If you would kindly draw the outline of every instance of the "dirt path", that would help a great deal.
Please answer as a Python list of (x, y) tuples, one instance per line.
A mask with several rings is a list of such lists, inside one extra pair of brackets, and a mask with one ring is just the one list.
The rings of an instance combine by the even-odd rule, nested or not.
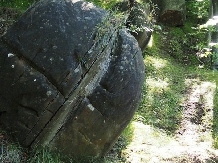
[(183, 113), (181, 122), (180, 127), (176, 133), (173, 137), (168, 136), (165, 132), (154, 128), (148, 125), (145, 125), (139, 122), (133, 122), (134, 130), (134, 135), (133, 140), (121, 154), (126, 158), (128, 163), (159, 163), (163, 162), (172, 163), (209, 163), (218, 162), (218, 150), (213, 149), (212, 144), (212, 126), (211, 122), (213, 117), (213, 97), (216, 86), (214, 83), (206, 82), (201, 82), (197, 80), (187, 80), (186, 82), (187, 90), (185, 94), (185, 99), (183, 105)]

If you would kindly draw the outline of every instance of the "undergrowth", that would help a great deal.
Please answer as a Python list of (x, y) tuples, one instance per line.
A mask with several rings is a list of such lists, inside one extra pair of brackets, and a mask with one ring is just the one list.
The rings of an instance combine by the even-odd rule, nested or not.
[(100, 7), (105, 8), (103, 9), (108, 9), (108, 10), (112, 8), (116, 3), (121, 1), (123, 0), (88, 0), (86, 1), (91, 2), (95, 4)]
[(3, 7), (8, 7), (21, 10), (25, 11), (29, 6), (38, 1), (40, 0), (24, 0), (26, 1), (22, 0), (0, 0), (0, 6)]

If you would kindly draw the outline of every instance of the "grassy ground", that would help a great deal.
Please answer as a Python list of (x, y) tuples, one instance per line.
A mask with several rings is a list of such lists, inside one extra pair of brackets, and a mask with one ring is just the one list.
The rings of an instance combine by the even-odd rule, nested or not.
[[(156, 29), (152, 36), (153, 41), (144, 52), (144, 62), (146, 66), (146, 79), (144, 83), (141, 103), (131, 123), (118, 140), (111, 151), (103, 158), (96, 160), (90, 159), (90, 162), (101, 163), (119, 163), (129, 162), (133, 163), (146, 162), (218, 162), (218, 151), (214, 148), (218, 148), (218, 91), (217, 87), (218, 83), (218, 72), (210, 71), (207, 59), (203, 60), (205, 63), (204, 68), (199, 68), (203, 65), (195, 55), (199, 50), (199, 46), (205, 44), (204, 39), (205, 34), (201, 31), (192, 30), (190, 27), (194, 24), (187, 22), (185, 26), (176, 28), (160, 26)], [(31, 151), (21, 148), (16, 142), (11, 140), (7, 133), (2, 129), (0, 132), (0, 162), (31, 162), (60, 163), (63, 157), (60, 154), (51, 152), (47, 149), (38, 149)], [(6, 30), (13, 22), (17, 17), (15, 11), (8, 11), (12, 17), (6, 17), (2, 11), (0, 25)], [(1, 28), (1, 35), (5, 32)], [(1, 1), (2, 5), (4, 1)]]
[(10, 6), (11, 8), (18, 9), (24, 11), (31, 5), (36, 2), (40, 0), (24, 0), (26, 1), (22, 0), (1, 0), (0, 2), (0, 6), (2, 7), (6, 7)]

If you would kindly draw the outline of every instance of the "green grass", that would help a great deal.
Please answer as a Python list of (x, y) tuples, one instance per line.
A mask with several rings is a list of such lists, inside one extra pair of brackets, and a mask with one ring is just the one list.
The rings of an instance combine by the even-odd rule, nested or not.
[[(213, 133), (212, 131), (214, 141), (213, 142), (214, 147), (217, 149), (218, 149), (218, 88), (216, 88), (216, 90), (214, 98), (214, 108), (213, 123)], [(217, 87), (218, 85), (218, 74), (213, 75), (216, 76), (216, 80), (215, 80)]]
[(14, 162), (18, 162), (16, 163), (22, 162), (23, 158), (23, 154), (21, 149), (22, 148), (17, 145), (12, 143), (13, 144), (7, 145), (6, 145), (2, 143), (0, 143), (0, 147), (1, 145), (0, 149), (1, 153), (0, 151), (0, 162), (4, 163), (9, 162), (13, 163)]
[(145, 50), (145, 55), (144, 60), (146, 67), (146, 81), (144, 84), (142, 99), (141, 104), (137, 112), (136, 117), (143, 117), (143, 122), (165, 130), (170, 134), (174, 132), (177, 128), (181, 117), (181, 109), (180, 105), (183, 100), (182, 94), (185, 89), (184, 82), (186, 75), (184, 72), (184, 68), (177, 63), (169, 55), (163, 54), (164, 51), (160, 49), (160, 47), (158, 43), (161, 39), (158, 34), (153, 34), (153, 46)]
[(61, 160), (62, 158), (60, 154), (60, 153), (53, 151), (52, 152), (49, 148), (43, 147), (45, 148), (38, 148), (33, 150), (30, 155), (28, 160), (26, 161), (29, 163), (65, 163)]
[(13, 141), (12, 140), (8, 134), (1, 128), (0, 129), (0, 162), (3, 163), (22, 163), (26, 162), (25, 151), (19, 144)]
[(122, 1), (120, 0), (88, 0), (86, 1), (91, 2), (95, 4), (100, 7), (104, 8), (105, 9), (111, 9), (111, 7), (113, 7), (116, 3)]
[(25, 10), (32, 4), (35, 2), (39, 1), (37, 0), (24, 0), (26, 1), (22, 0), (1, 0), (0, 3), (0, 7), (7, 7), (16, 9)]

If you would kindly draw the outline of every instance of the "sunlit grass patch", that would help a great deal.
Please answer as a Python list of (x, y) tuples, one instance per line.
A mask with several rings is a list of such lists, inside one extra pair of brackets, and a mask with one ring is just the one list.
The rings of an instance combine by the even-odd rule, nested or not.
[(148, 65), (155, 68), (155, 69), (159, 69), (163, 68), (167, 65), (168, 61), (165, 59), (160, 58), (158, 57), (146, 56), (145, 60), (144, 61), (145, 65)]
[(144, 61), (146, 68), (146, 81), (144, 84), (144, 89), (141, 104), (137, 113), (134, 119), (138, 119), (140, 116), (143, 117), (143, 123), (152, 125), (161, 129), (165, 129), (168, 134), (173, 134), (178, 127), (181, 116), (181, 109), (180, 105), (183, 101), (182, 94), (185, 88), (184, 83), (185, 74), (183, 70), (180, 66), (176, 65), (168, 59), (164, 57), (161, 57), (153, 54), (151, 55), (146, 55)]
[(127, 158), (127, 162), (149, 162), (156, 156), (161, 159), (164, 156), (168, 156), (173, 154), (168, 152), (167, 154), (166, 151), (169, 150), (164, 147), (169, 146), (169, 148), (172, 148), (171, 144), (172, 145), (178, 145), (173, 138), (174, 137), (169, 136), (164, 130), (161, 130), (150, 125), (146, 125), (140, 122), (133, 122), (134, 130), (133, 140), (127, 147), (127, 148), (122, 151), (122, 156)]
[(213, 100), (214, 104), (213, 111), (214, 109), (213, 114), (213, 128), (212, 132), (214, 141), (213, 142), (214, 147), (217, 149), (218, 149), (218, 71), (216, 74), (216, 82), (215, 80), (216, 85), (216, 89), (214, 94), (214, 98)]
[(103, 8), (107, 9), (111, 9), (111, 7), (112, 7), (117, 3), (121, 1), (122, 0), (88, 0), (86, 1), (91, 2)]

